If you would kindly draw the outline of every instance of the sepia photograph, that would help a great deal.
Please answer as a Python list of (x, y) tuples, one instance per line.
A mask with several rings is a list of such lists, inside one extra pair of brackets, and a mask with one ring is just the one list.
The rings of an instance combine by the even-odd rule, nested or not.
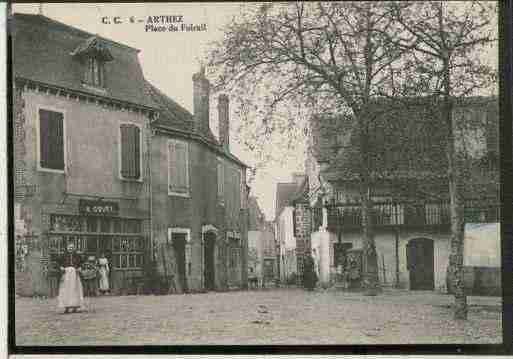
[(293, 2), (97, 3), (7, 3), (8, 50), (10, 54), (10, 129), (11, 133), (13, 230), (10, 246), (13, 347), (32, 348), (166, 346), (268, 346), (503, 345), (503, 297), (501, 197), (499, 1), (373, 1)]

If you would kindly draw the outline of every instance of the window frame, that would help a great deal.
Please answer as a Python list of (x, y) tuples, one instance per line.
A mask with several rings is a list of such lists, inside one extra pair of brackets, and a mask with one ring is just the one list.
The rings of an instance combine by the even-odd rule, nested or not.
[[(37, 170), (43, 172), (66, 174), (67, 172), (67, 152), (66, 117), (66, 110), (59, 108), (50, 106), (42, 105), (38, 105), (36, 108), (36, 137), (37, 147), (36, 151), (37, 155)], [(40, 111), (42, 110), (51, 112), (62, 113), (63, 137), (63, 155), (64, 169), (54, 169), (43, 167), (41, 165), (41, 140), (40, 125), (41, 127), (40, 118)]]
[(168, 230), (168, 243), (172, 243), (173, 239), (173, 234), (185, 234), (186, 236), (186, 244), (190, 244), (191, 240), (191, 230), (190, 228), (178, 227), (169, 227)]
[[(105, 89), (105, 79), (106, 75), (105, 66), (105, 61), (102, 61), (98, 56), (90, 55), (85, 60), (85, 71), (84, 75), (83, 84), (89, 87), (100, 89)], [(95, 83), (95, 74), (94, 69), (95, 65), (97, 67), (98, 83)], [(88, 78), (91, 81), (87, 81)]]
[[(166, 150), (167, 154), (166, 156), (167, 160), (166, 164), (167, 170), (167, 182), (168, 196), (172, 196), (188, 198), (190, 197), (191, 190), (190, 186), (189, 165), (189, 142), (181, 139), (173, 138), (169, 138), (166, 143)], [(186, 149), (185, 152), (185, 175), (187, 187), (187, 192), (176, 192), (170, 189), (170, 185), (171, 173), (169, 164), (170, 160), (170, 144), (173, 143), (178, 143), (176, 142), (184, 144)]]
[[(118, 175), (120, 180), (124, 181), (139, 182), (143, 182), (143, 129), (143, 125), (135, 122), (127, 121), (119, 121), (118, 126)], [(140, 150), (139, 157), (139, 174), (140, 174), (138, 178), (127, 178), (123, 177), (122, 172), (122, 141), (121, 126), (124, 125), (131, 125), (135, 126), (139, 128), (139, 146)]]

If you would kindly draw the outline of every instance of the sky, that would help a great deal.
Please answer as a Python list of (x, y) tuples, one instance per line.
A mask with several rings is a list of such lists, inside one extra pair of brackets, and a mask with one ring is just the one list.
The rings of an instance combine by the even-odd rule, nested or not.
[[(103, 3), (97, 4), (51, 4), (41, 4), (43, 15), (75, 27), (136, 48), (140, 50), (139, 57), (145, 78), (192, 113), (192, 75), (199, 70), (201, 60), (205, 54), (209, 43), (222, 38), (223, 34), (220, 28), (238, 14), (240, 3), (166, 3), (128, 4)], [(274, 219), (275, 192), (277, 182), (290, 182), (292, 173), (302, 170), (304, 163), (304, 149), (296, 149), (286, 165), (270, 164), (257, 172), (256, 178), (251, 185), (251, 195), (255, 196), (268, 221)], [(207, 32), (159, 32), (145, 31), (148, 16), (159, 16), (161, 15), (175, 15), (183, 17), (183, 22), (189, 24), (207, 24)], [(236, 118), (231, 116), (232, 126), (230, 148), (233, 153), (250, 166), (255, 164), (254, 156), (238, 143), (234, 131)], [(29, 13), (39, 13), (40, 4), (13, 4), (12, 12)], [(211, 97), (211, 129), (217, 136), (217, 100)], [(102, 17), (108, 17), (111, 23), (106, 25), (102, 21)], [(122, 23), (114, 24), (114, 17), (119, 17)], [(137, 20), (144, 20), (140, 24)], [(130, 22), (131, 17), (135, 22)]]

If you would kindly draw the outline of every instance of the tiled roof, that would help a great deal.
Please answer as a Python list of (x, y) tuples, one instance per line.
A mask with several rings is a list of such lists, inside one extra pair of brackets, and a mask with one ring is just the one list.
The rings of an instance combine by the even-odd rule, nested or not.
[[(374, 110), (381, 113), (372, 123), (370, 127), (369, 147), (371, 176), (376, 179), (442, 178), (446, 176), (447, 163), (444, 146), (446, 131), (437, 111), (438, 106), (431, 103), (426, 104), (422, 99), (408, 99), (404, 101), (410, 106), (396, 108), (390, 107), (383, 101)], [(324, 169), (322, 174), (325, 179), (331, 181), (350, 181), (357, 180), (361, 163), (357, 133), (351, 126), (341, 129), (334, 116), (319, 119), (324, 124), (320, 127), (318, 118), (313, 121), (313, 151), (317, 161), (329, 162), (329, 166)], [(486, 108), (492, 121), (488, 126), (497, 126), (497, 121), (493, 119), (493, 110), (497, 103), (495, 98), (473, 97), (458, 101), (455, 108)], [(487, 141), (496, 148), (497, 137), (493, 130), (487, 136)]]
[(299, 186), (295, 183), (278, 183), (276, 193), (276, 206), (275, 219), (277, 220), (283, 208), (287, 207), (292, 205), (292, 201), (297, 190)]
[(147, 95), (157, 105), (160, 110), (160, 114), (158, 119), (152, 123), (155, 128), (170, 131), (180, 132), (182, 134), (191, 136), (200, 141), (219, 154), (231, 160), (244, 167), (248, 167), (243, 162), (234, 155), (225, 149), (217, 140), (210, 131), (204, 132), (200, 130), (199, 126), (195, 126), (194, 116), (188, 111), (149, 82), (145, 81), (146, 91)]
[[(76, 91), (148, 107), (156, 106), (145, 93), (143, 73), (137, 56), (138, 50), (128, 46), (95, 35), (59, 22), (41, 15), (25, 14), (14, 14), (11, 21), (13, 72), (15, 77)], [(101, 40), (101, 46), (112, 55), (113, 60), (105, 63), (105, 92), (83, 86), (85, 65), (72, 53), (96, 42)]]

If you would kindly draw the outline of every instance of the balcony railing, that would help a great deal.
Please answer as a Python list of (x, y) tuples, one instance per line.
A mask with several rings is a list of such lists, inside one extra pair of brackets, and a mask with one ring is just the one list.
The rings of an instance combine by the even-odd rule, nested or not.
[[(372, 219), (373, 226), (409, 226), (413, 227), (426, 226), (446, 226), (450, 225), (450, 205), (448, 201), (441, 201), (439, 202), (422, 203), (414, 202), (373, 202)], [(350, 228), (361, 227), (362, 221), (361, 206), (357, 203), (338, 203), (325, 206), (328, 212), (328, 228), (334, 230), (344, 228)], [(482, 223), (499, 222), (499, 217), (498, 204), (491, 201), (475, 200), (465, 202), (464, 214), (466, 223)], [(314, 208), (313, 215), (314, 230), (322, 225), (322, 208)]]

